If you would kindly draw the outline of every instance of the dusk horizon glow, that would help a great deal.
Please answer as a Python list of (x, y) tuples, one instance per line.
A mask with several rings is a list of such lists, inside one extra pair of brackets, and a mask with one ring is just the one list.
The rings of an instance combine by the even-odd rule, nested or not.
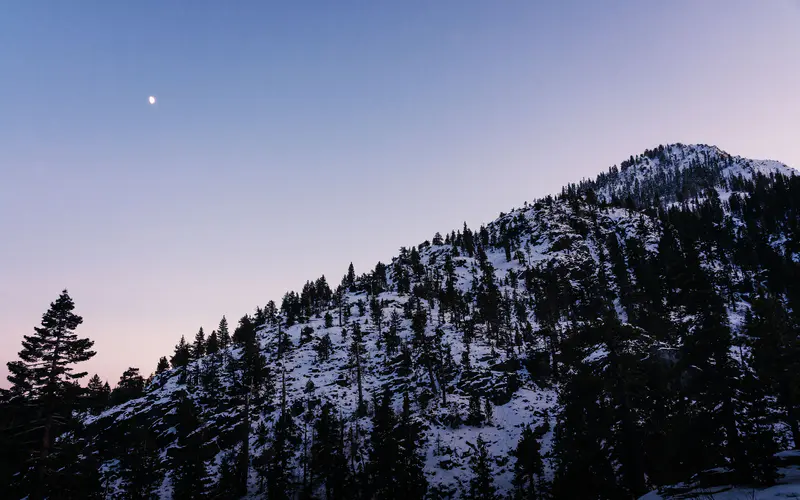
[(796, 138), (800, 116), (800, 5), (797, 1), (611, 2), (566, 1), (544, 6), (520, 0), (503, 3), (446, 0), (387, 3), (347, 2), (289, 6), (247, 1), (228, 6), (213, 2), (64, 3), (51, 0), (0, 5), (0, 92), (0, 232), (0, 384), (6, 388), (6, 363), (16, 359), (23, 336), (31, 334), (52, 301), (67, 288), (83, 321), (77, 334), (94, 339), (97, 356), (77, 368), (115, 384), (129, 365), (149, 376), (161, 356), (169, 357), (182, 334), (190, 341), (201, 326), (210, 334), (224, 314), (233, 328), (240, 317), (324, 274), (334, 288), (352, 261), (359, 276), (407, 248), (468, 223), (473, 229), (526, 202), (559, 191), (565, 184), (593, 177), (633, 155), (665, 143), (710, 144), (736, 155), (800, 166), (800, 146)]

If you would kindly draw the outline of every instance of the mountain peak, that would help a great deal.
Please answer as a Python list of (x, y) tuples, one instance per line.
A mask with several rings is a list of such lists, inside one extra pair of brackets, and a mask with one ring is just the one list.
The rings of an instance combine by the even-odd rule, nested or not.
[(689, 144), (675, 143), (646, 150), (641, 154), (630, 157), (601, 174), (594, 180), (585, 180), (578, 184), (577, 189), (583, 191), (590, 189), (607, 202), (629, 198), (638, 206), (650, 205), (656, 197), (662, 203), (679, 203), (696, 197), (709, 188), (716, 188), (722, 192), (736, 190), (737, 181), (749, 180), (759, 175), (770, 176), (777, 173), (786, 176), (797, 176), (797, 171), (780, 162), (772, 160), (756, 160), (731, 155), (717, 146), (702, 144)]

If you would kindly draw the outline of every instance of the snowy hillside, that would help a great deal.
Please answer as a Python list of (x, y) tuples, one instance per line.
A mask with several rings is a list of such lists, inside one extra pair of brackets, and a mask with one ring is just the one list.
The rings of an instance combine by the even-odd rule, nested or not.
[[(248, 498), (278, 497), (276, 487), (290, 495), (324, 498), (333, 481), (316, 457), (324, 436), (320, 422), (332, 411), (339, 426), (343, 472), (351, 481), (347, 495), (378, 496), (381, 458), (378, 409), (383, 393), (389, 394), (397, 427), (406, 415), (424, 437), (420, 449), (429, 498), (460, 498), (483, 487), (475, 479), (489, 463), (491, 484), (498, 494), (532, 494), (523, 498), (634, 498), (652, 489), (688, 480), (702, 470), (722, 466), (762, 481), (764, 468), (744, 466), (792, 446), (792, 424), (780, 395), (769, 391), (766, 351), (756, 339), (762, 311), (751, 304), (774, 297), (794, 319), (800, 245), (796, 172), (780, 163), (736, 158), (714, 147), (671, 145), (644, 153), (592, 181), (569, 186), (556, 198), (548, 197), (512, 211), (476, 231), (465, 227), (402, 250), (394, 260), (359, 276), (350, 271), (335, 289), (323, 277), (240, 320), (231, 342), (206, 355), (203, 346), (152, 379), (135, 399), (85, 414), (83, 435), (89, 455), (100, 461), (107, 490), (121, 496), (132, 481), (123, 456), (138, 446), (131, 429), (142, 427), (158, 451), (153, 467), (160, 498), (171, 498), (177, 458), (192, 436), (200, 436), (211, 484), (224, 484), (226, 472), (245, 457)], [(701, 457), (695, 450), (675, 448), (694, 433), (704, 434), (698, 445), (711, 450)], [(187, 403), (197, 415), (197, 429), (184, 435), (181, 413)], [(286, 487), (275, 479), (277, 463), (285, 465)], [(479, 438), (487, 443), (488, 463), (481, 462)]]
[(787, 176), (797, 175), (797, 171), (779, 162), (771, 160), (753, 160), (731, 155), (714, 146), (702, 145), (682, 145), (678, 144), (645, 151), (642, 155), (632, 156), (617, 166), (610, 168), (608, 173), (601, 174), (596, 180), (582, 183), (582, 187), (594, 189), (600, 197), (610, 202), (614, 197), (621, 200), (630, 195), (636, 202), (649, 203), (656, 195), (664, 202), (673, 202), (686, 200), (698, 194), (701, 189), (709, 186), (728, 188), (731, 182), (739, 179), (750, 180), (757, 174), (768, 176), (772, 174), (781, 174)]

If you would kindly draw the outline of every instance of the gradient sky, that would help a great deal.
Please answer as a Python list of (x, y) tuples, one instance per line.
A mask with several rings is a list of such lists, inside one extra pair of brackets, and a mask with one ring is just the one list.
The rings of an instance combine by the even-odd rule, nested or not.
[[(593, 175), (644, 149), (672, 142), (716, 144), (730, 153), (800, 165), (800, 2), (795, 0), (551, 1), (436, 0), (304, 2), (135, 1), (30, 1), (0, 4), (0, 377), (60, 289), (68, 288), (84, 321), (78, 332), (95, 340), (98, 355), (83, 366), (115, 384), (125, 367), (136, 366), (149, 375), (161, 355), (169, 355), (182, 333), (191, 338), (202, 324), (209, 333), (224, 313), (232, 320), (324, 273), (335, 286), (352, 260), (358, 274), (392, 258), (400, 246), (410, 246), (467, 222), (475, 227), (530, 199), (558, 191), (563, 184)], [(146, 103), (149, 94), (159, 98), (156, 107)]]

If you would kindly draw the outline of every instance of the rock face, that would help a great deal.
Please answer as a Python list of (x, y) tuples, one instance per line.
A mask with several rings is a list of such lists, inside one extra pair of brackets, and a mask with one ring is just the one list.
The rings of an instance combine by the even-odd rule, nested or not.
[[(148, 448), (156, 496), (170, 499), (180, 477), (181, 452), (192, 448), (205, 462), (209, 489), (221, 498), (280, 498), (279, 490), (295, 497), (378, 497), (383, 483), (407, 492), (409, 482), (427, 482), (426, 494), (435, 499), (479, 494), (482, 450), (487, 451), (491, 487), (499, 494), (552, 495), (558, 498), (634, 498), (656, 487), (686, 481), (699, 472), (716, 467), (734, 470), (747, 481), (768, 481), (770, 455), (792, 445), (791, 398), (782, 397), (779, 386), (796, 382), (765, 365), (793, 363), (774, 351), (791, 352), (790, 331), (796, 337), (800, 250), (800, 184), (794, 170), (779, 163), (734, 157), (712, 146), (677, 144), (646, 151), (593, 180), (567, 186), (562, 193), (510, 211), (478, 231), (465, 227), (401, 251), (391, 262), (359, 275), (349, 272), (333, 290), (323, 277), (240, 320), (230, 345), (154, 376), (140, 397), (83, 415), (82, 441), (101, 466), (108, 491), (120, 496), (132, 486), (130, 459), (133, 451)], [(413, 427), (426, 481), (399, 478), (404, 467), (381, 468), (382, 455), (403, 439), (380, 431), (384, 393), (393, 412), (391, 429)], [(343, 484), (328, 472), (336, 454), (326, 455), (323, 419), (335, 420)], [(774, 319), (775, 302), (785, 316), (786, 334), (770, 341), (761, 325)], [(771, 309), (755, 304), (771, 300)]]

